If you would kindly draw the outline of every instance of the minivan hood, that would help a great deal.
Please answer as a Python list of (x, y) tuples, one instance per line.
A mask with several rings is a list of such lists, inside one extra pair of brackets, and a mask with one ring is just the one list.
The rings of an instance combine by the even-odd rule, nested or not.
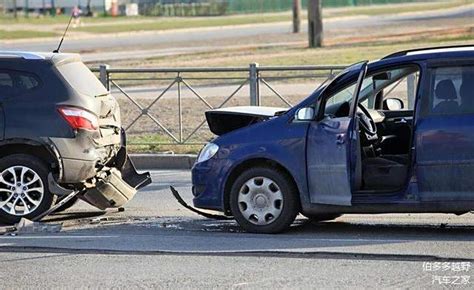
[(240, 106), (238, 107), (230, 107), (212, 110), (205, 113), (208, 125), (211, 132), (217, 135), (221, 135), (253, 124), (267, 120), (282, 112), (286, 112), (288, 108), (272, 107), (246, 106)]

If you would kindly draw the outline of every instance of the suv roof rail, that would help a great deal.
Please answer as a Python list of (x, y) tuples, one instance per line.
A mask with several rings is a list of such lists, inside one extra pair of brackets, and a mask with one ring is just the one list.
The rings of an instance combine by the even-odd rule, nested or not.
[(433, 50), (442, 49), (461, 48), (474, 48), (474, 44), (469, 44), (465, 45), (457, 45), (447, 46), (429, 47), (419, 48), (406, 50), (393, 53), (386, 56), (381, 59), (388, 59), (390, 58), (404, 56), (408, 54), (408, 53), (422, 51)]
[(30, 52), (16, 51), (0, 51), (0, 58), (21, 58), (31, 60), (43, 60), (46, 58), (45, 57), (39, 54)]

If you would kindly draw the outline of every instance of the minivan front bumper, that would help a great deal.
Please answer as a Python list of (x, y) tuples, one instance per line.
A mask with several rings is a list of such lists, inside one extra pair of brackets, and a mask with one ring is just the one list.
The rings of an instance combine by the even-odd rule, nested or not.
[(223, 212), (225, 211), (224, 200), (224, 191), (223, 184), (225, 184), (226, 172), (229, 172), (229, 168), (231, 163), (228, 159), (223, 159), (213, 158), (209, 160), (201, 163), (195, 163), (192, 169), (192, 181), (193, 205), (198, 208), (205, 209), (215, 210)]

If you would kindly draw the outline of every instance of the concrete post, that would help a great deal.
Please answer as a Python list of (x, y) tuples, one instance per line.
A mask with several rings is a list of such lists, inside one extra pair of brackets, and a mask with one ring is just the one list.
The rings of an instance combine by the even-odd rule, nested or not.
[(253, 106), (260, 106), (259, 85), (258, 67), (258, 63), (251, 63), (249, 67), (249, 76), (250, 96), (250, 105)]

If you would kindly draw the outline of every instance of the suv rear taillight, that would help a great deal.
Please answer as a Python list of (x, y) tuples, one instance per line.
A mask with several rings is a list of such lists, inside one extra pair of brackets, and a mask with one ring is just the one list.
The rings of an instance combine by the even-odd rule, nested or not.
[(98, 127), (98, 118), (94, 114), (82, 109), (74, 107), (59, 107), (58, 110), (59, 112), (73, 129), (77, 129), (96, 130)]

